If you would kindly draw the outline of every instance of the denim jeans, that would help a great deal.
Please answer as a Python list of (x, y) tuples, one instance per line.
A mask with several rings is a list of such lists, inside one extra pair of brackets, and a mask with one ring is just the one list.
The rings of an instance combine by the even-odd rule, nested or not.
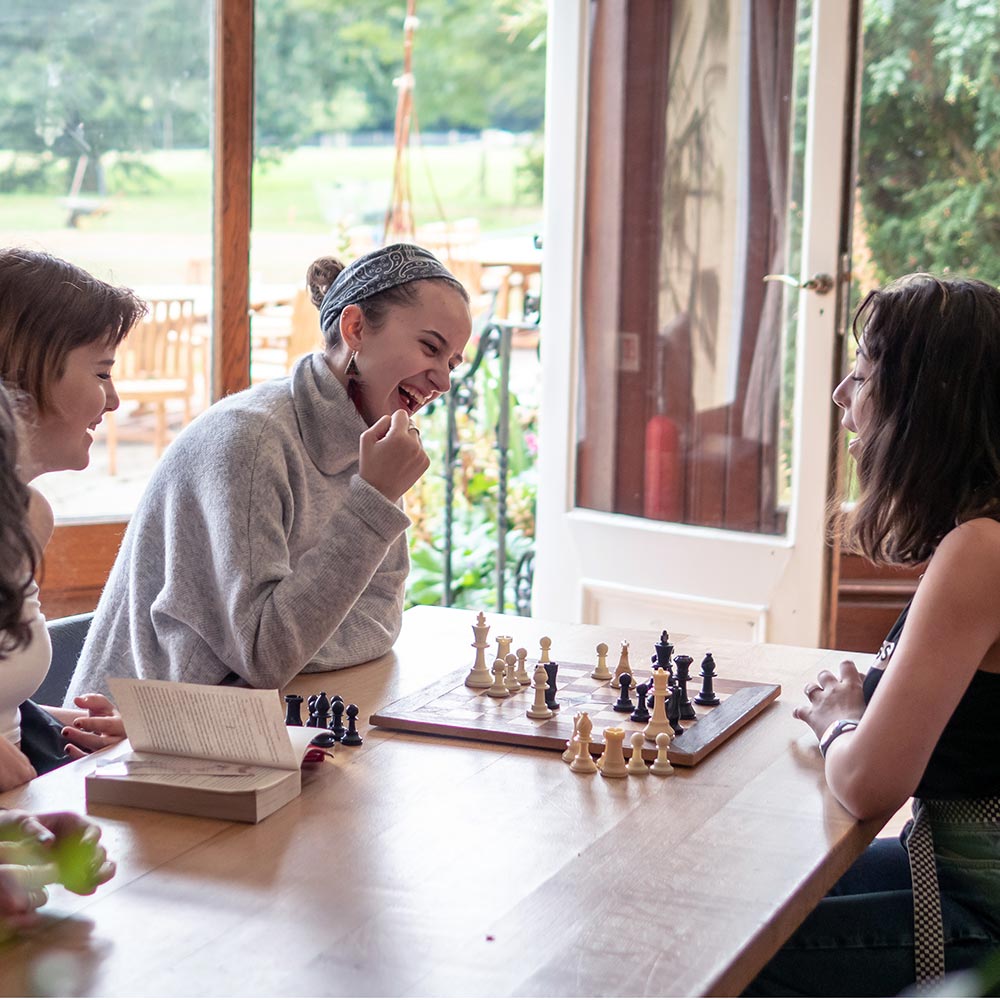
[[(746, 990), (744, 996), (894, 996), (914, 983), (913, 902), (908, 856), (899, 839), (877, 839), (839, 881)], [(934, 833), (945, 940), (946, 967), (949, 972), (977, 965), (1000, 946), (1000, 830), (980, 826), (935, 828)]]

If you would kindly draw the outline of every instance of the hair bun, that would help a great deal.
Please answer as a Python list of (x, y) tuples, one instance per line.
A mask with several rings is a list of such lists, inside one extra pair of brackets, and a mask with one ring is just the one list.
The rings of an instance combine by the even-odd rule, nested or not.
[(317, 259), (308, 267), (306, 278), (307, 284), (313, 304), (319, 308), (326, 293), (338, 276), (345, 269), (345, 264), (335, 257), (322, 257)]

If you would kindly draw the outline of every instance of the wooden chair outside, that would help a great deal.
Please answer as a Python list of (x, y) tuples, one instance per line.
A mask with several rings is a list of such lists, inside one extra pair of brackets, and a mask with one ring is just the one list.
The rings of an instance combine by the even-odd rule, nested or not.
[[(115, 386), (123, 405), (135, 402), (137, 411), (153, 410), (155, 418), (152, 440), (157, 458), (161, 455), (168, 441), (168, 403), (179, 403), (182, 429), (193, 417), (194, 398), (198, 393), (196, 375), (195, 354), (199, 347), (195, 329), (194, 299), (185, 298), (153, 299), (148, 302), (149, 311), (144, 319), (122, 343), (117, 354), (115, 372)], [(117, 471), (116, 453), (120, 416), (108, 412), (104, 421), (107, 429), (108, 471), (113, 476)]]
[(251, 321), (252, 340), (251, 363), (251, 379), (254, 384), (290, 373), (296, 361), (305, 355), (322, 348), (323, 340), (319, 323), (319, 314), (307, 290), (301, 288), (295, 294), (290, 311), (254, 314)]

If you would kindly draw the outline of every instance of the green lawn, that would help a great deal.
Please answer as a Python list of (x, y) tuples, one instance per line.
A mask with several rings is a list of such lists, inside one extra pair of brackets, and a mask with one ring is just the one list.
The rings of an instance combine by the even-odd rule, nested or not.
[[(390, 147), (306, 148), (287, 154), (277, 163), (258, 165), (254, 172), (253, 225), (258, 232), (331, 233), (340, 224), (373, 222), (385, 213), (392, 173), (393, 151)], [(517, 198), (516, 171), (524, 156), (520, 149), (474, 143), (411, 150), (410, 169), (414, 215), (418, 224), (444, 218), (478, 217), (484, 232), (537, 226), (542, 213), (538, 202)], [(149, 154), (142, 159), (159, 174), (146, 191), (120, 189), (111, 191), (108, 214), (84, 221), (87, 230), (108, 233), (205, 233), (209, 231), (212, 180), (211, 161), (208, 151), (184, 150)], [(1, 194), (0, 199), (0, 235), (64, 229), (67, 212), (58, 194)]]

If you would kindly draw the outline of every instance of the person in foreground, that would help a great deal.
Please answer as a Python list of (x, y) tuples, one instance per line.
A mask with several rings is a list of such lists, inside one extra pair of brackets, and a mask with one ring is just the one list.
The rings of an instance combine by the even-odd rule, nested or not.
[[(5, 482), (0, 514), (13, 533), (29, 530), (33, 545), (6, 563), (3, 600), (18, 598), (16, 617), (5, 616), (0, 628), (0, 646), (8, 655), (0, 665), (0, 791), (12, 788), (53, 767), (122, 739), (125, 731), (113, 705), (102, 695), (83, 692), (66, 709), (38, 706), (29, 700), (45, 677), (50, 665), (51, 648), (35, 582), (36, 570), (53, 528), (52, 510), (42, 495), (28, 484), (43, 473), (87, 467), (94, 433), (104, 413), (119, 405), (110, 375), (117, 346), (144, 312), (144, 305), (131, 291), (109, 285), (72, 264), (42, 252), (21, 248), (0, 249), (0, 377), (13, 391), (0, 405), (0, 446)], [(18, 520), (21, 502), (28, 504), (27, 525)], [(15, 634), (24, 641), (7, 642)]]
[(915, 983), (930, 984), (946, 972), (975, 965), (1000, 945), (1000, 613), (1000, 291), (980, 281), (912, 275), (868, 296), (859, 308), (854, 327), (858, 343), (856, 367), (834, 392), (844, 428), (857, 434), (849, 447), (857, 466), (861, 496), (847, 523), (847, 537), (868, 559), (891, 564), (927, 564), (916, 591), (864, 678), (849, 660), (841, 664), (838, 677), (825, 670), (804, 690), (809, 703), (794, 712), (818, 737), (830, 790), (851, 813), (862, 819), (888, 816), (914, 795), (914, 817), (901, 838), (876, 839), (748, 989), (750, 995), (895, 995)]
[(465, 289), (429, 252), (409, 244), (395, 244), (365, 255), (346, 267), (330, 257), (315, 261), (306, 276), (319, 313), (326, 348), (299, 361), (290, 375), (224, 399), (194, 421), (167, 450), (131, 520), (69, 690), (68, 700), (90, 688), (107, 693), (108, 678), (124, 676), (211, 684), (242, 683), (261, 688), (282, 687), (302, 670), (323, 671), (366, 661), (388, 652), (399, 632), (408, 559), (401, 497), (429, 467), (412, 416), (447, 389), (472, 330)]

